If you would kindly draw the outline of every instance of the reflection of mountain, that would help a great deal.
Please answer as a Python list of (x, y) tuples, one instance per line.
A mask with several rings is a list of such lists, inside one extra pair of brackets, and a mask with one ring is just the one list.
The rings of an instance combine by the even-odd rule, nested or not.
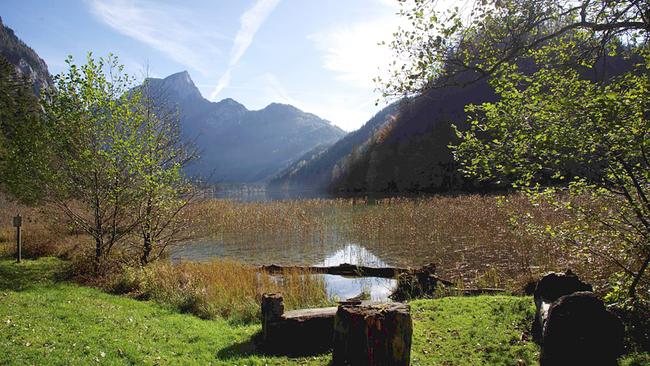
[(162, 79), (147, 79), (154, 98), (160, 105), (179, 110), (182, 132), (185, 138), (193, 140), (201, 152), (199, 161), (189, 168), (189, 174), (210, 177), (212, 182), (228, 182), (243, 183), (264, 181), (304, 154), (318, 146), (328, 146), (344, 136), (345, 132), (327, 121), (289, 105), (273, 103), (261, 110), (251, 111), (239, 103), (231, 99), (225, 99), (219, 102), (211, 102), (203, 98), (187, 72), (181, 72)]
[(374, 267), (386, 267), (387, 263), (365, 248), (355, 244), (347, 244), (346, 246), (327, 256), (323, 261), (316, 264), (316, 266), (335, 266), (344, 263)]
[[(386, 301), (396, 285), (396, 280), (392, 279), (367, 277), (365, 278), (350, 278), (334, 275), (322, 275), (329, 295), (342, 300), (357, 296), (363, 292), (369, 293), (371, 300), (377, 300)], [(346, 246), (328, 255), (323, 261), (316, 264), (316, 266), (336, 266), (343, 263), (362, 265), (374, 267), (387, 267), (386, 263), (364, 247), (354, 244), (347, 244)]]

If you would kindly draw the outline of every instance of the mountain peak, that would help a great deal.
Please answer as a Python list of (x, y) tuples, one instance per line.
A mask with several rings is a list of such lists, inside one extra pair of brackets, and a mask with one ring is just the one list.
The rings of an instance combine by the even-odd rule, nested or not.
[(199, 90), (194, 83), (187, 71), (182, 71), (168, 76), (162, 80), (165, 88), (170, 89), (178, 93), (181, 98), (193, 97), (195, 98), (197, 97), (202, 98), (201, 94)]
[(242, 104), (231, 98), (225, 98), (218, 102), (217, 103), (217, 104), (222, 105), (224, 105), (236, 107), (242, 109), (247, 110), (245, 106)]

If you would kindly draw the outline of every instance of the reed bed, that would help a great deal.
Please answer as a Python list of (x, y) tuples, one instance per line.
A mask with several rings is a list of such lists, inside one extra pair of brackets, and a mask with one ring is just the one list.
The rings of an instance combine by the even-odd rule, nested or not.
[(138, 298), (149, 299), (174, 306), (182, 311), (189, 312), (204, 318), (222, 317), (235, 322), (250, 322), (259, 319), (261, 294), (274, 292), (283, 293), (286, 308), (292, 309), (323, 306), (331, 304), (321, 278), (296, 271), (287, 271), (280, 276), (273, 276), (237, 261), (227, 260), (214, 260), (205, 263), (191, 262), (184, 262), (174, 265), (168, 262), (161, 261), (143, 268), (128, 268), (110, 280), (107, 284), (110, 290), (117, 293), (125, 293)]
[[(531, 234), (517, 217), (523, 217), (541, 227), (559, 225), (571, 217), (550, 206), (531, 204), (524, 195), (514, 194), (506, 196), (463, 195), (420, 198), (394, 198), (378, 200), (356, 199), (340, 199), (261, 202), (246, 203), (229, 200), (212, 199), (195, 203), (185, 212), (192, 227), (188, 228), (200, 242), (198, 246), (211, 247), (214, 251), (198, 250), (191, 260), (206, 261), (215, 256), (233, 259), (241, 263), (222, 261), (203, 263), (157, 263), (143, 270), (135, 269), (117, 282), (141, 292), (146, 297), (157, 298), (206, 316), (229, 316), (229, 309), (241, 319), (249, 319), (258, 312), (256, 300), (262, 291), (284, 291), (288, 307), (299, 307), (324, 303), (327, 297), (323, 286), (313, 277), (290, 273), (286, 283), (273, 282), (267, 275), (258, 276), (251, 266), (264, 264), (301, 265), (315, 265), (332, 253), (350, 244), (359, 245), (388, 265), (403, 267), (417, 267), (435, 262), (439, 274), (465, 287), (501, 287), (515, 291), (520, 290), (525, 283), (547, 271), (570, 268), (600, 288), (605, 288), (613, 269), (605, 259), (582, 255), (580, 250), (549, 236)], [(0, 255), (13, 255), (14, 230), (11, 226), (11, 217), (18, 212), (22, 213), (25, 222), (24, 231), (25, 256), (65, 255), (88, 240), (66, 224), (66, 220), (42, 208), (30, 208), (11, 203), (0, 196)]]
[(577, 255), (573, 248), (549, 236), (532, 235), (515, 217), (524, 217), (538, 226), (554, 226), (567, 219), (566, 215), (552, 207), (531, 203), (524, 195), (514, 194), (506, 196), (463, 195), (459, 196), (437, 196), (425, 198), (394, 198), (378, 200), (354, 199), (284, 201), (257, 203), (246, 203), (227, 200), (208, 200), (192, 207), (192, 214), (202, 217), (197, 222), (196, 232), (205, 237), (217, 238), (226, 255), (254, 264), (315, 264), (328, 253), (348, 243), (353, 243), (364, 247), (390, 265), (405, 267), (416, 267), (435, 262), (440, 274), (456, 282), (461, 286), (502, 287), (512, 290), (520, 290), (524, 284), (547, 271), (571, 268), (586, 278), (604, 286), (608, 276), (608, 265)]

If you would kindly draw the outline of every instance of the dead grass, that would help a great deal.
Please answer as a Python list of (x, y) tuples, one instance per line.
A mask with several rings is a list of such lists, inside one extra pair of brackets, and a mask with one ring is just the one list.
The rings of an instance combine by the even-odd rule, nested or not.
[[(511, 290), (520, 290), (525, 283), (547, 271), (570, 268), (601, 289), (605, 289), (611, 273), (615, 270), (605, 259), (581, 254), (581, 250), (547, 236), (531, 235), (510, 219), (514, 215), (529, 215), (529, 220), (541, 226), (555, 227), (569, 217), (549, 206), (533, 205), (523, 195), (497, 196), (464, 195), (455, 197), (441, 196), (417, 199), (395, 198), (369, 202), (361, 199), (312, 200), (246, 203), (226, 200), (209, 200), (197, 203), (184, 213), (191, 219), (194, 236), (212, 241), (224, 255), (245, 263), (237, 264), (223, 262), (203, 264), (184, 263), (177, 267), (166, 264), (156, 264), (155, 268), (136, 277), (152, 285), (141, 290), (156, 298), (155, 286), (167, 289), (188, 288), (207, 292), (193, 296), (201, 300), (189, 308), (204, 309), (196, 312), (227, 316), (229, 307), (246, 319), (257, 313), (256, 296), (268, 288), (274, 289), (270, 282), (259, 278), (244, 264), (315, 264), (345, 244), (354, 243), (364, 247), (390, 265), (405, 267), (416, 267), (431, 263), (437, 264), (439, 274), (456, 282), (461, 286), (504, 287)], [(25, 256), (55, 255), (64, 256), (89, 240), (64, 224), (67, 220), (41, 208), (31, 208), (13, 204), (0, 196), (0, 255), (13, 255), (14, 230), (11, 226), (11, 218), (19, 211), (25, 219), (23, 232)], [(316, 304), (326, 297), (320, 285), (298, 283), (288, 285), (296, 295), (295, 301), (285, 295), (288, 306), (308, 306), (313, 298)], [(172, 297), (175, 304), (191, 302), (184, 294), (166, 290), (164, 297)], [(234, 283), (243, 283), (230, 291), (226, 288)], [(237, 296), (245, 300), (235, 302)], [(299, 296), (299, 288), (305, 288)]]
[(24, 258), (34, 258), (46, 256), (59, 256), (66, 257), (82, 242), (88, 239), (65, 224), (66, 220), (58, 213), (43, 206), (34, 207), (22, 205), (8, 200), (4, 195), (0, 194), (0, 256), (15, 256), (15, 239), (16, 231), (13, 225), (13, 217), (19, 213), (23, 217), (22, 234), (22, 253)]
[(114, 292), (127, 293), (135, 297), (155, 300), (160, 303), (173, 305), (183, 311), (192, 313), (204, 318), (222, 317), (237, 322), (250, 322), (259, 318), (261, 294), (271, 292), (278, 292), (283, 294), (288, 309), (324, 306), (330, 304), (323, 281), (318, 277), (296, 272), (286, 272), (280, 277), (272, 276), (266, 273), (257, 271), (254, 267), (230, 260), (214, 260), (206, 263), (186, 262), (174, 265), (168, 262), (158, 262), (143, 268), (128, 268), (122, 273), (110, 279), (106, 285)]

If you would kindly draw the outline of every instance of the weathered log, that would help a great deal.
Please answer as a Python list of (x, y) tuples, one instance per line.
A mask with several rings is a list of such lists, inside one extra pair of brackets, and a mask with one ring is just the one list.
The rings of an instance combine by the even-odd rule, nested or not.
[(275, 265), (261, 266), (259, 269), (271, 274), (281, 274), (288, 271), (307, 272), (317, 274), (323, 274), (338, 275), (350, 277), (368, 277), (391, 278), (396, 278), (401, 274), (409, 274), (413, 275), (417, 273), (426, 273), (434, 278), (438, 281), (448, 286), (453, 286), (452, 282), (433, 275), (435, 272), (435, 265), (431, 264), (418, 268), (381, 267), (371, 267), (344, 263), (336, 266), (283, 266)]
[(367, 366), (390, 365), (401, 366), (410, 364), (410, 353), (413, 331), (409, 305), (398, 303), (388, 303), (390, 304), (339, 306), (334, 325), (333, 358), (333, 365), (344, 365)]
[(280, 274), (286, 271), (291, 271), (308, 272), (318, 274), (327, 274), (354, 277), (370, 277), (393, 278), (402, 273), (407, 273), (412, 271), (412, 269), (405, 268), (383, 267), (370, 267), (345, 263), (335, 266), (280, 266), (276, 265), (262, 266), (261, 269), (272, 274)]
[(561, 297), (550, 306), (547, 319), (543, 331), (543, 344), (541, 348), (540, 361), (541, 366), (595, 365), (612, 366), (617, 365), (617, 358), (623, 353), (623, 345), (624, 329), (621, 320), (606, 309), (602, 301), (591, 292), (577, 292)]
[(533, 340), (540, 345), (544, 342), (542, 336), (548, 313), (551, 304), (563, 296), (582, 291), (594, 291), (591, 285), (583, 282), (574, 274), (569, 269), (564, 273), (550, 273), (544, 276), (537, 284), (533, 295), (536, 307), (536, 312), (532, 327)]

